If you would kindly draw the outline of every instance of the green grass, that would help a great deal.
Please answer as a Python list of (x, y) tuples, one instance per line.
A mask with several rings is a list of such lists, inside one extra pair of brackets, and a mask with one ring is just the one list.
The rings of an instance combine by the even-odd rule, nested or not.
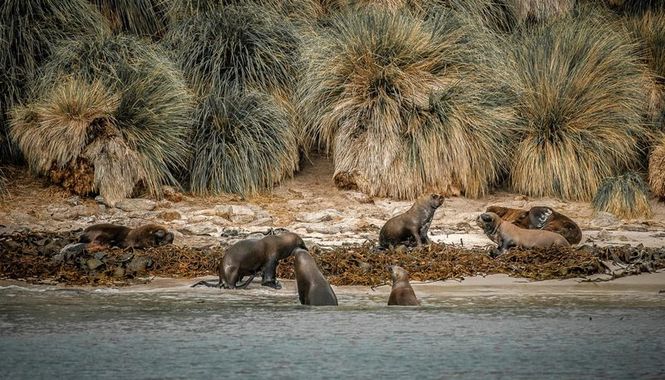
[(193, 142), (193, 155), (190, 167), (190, 187), (193, 192), (201, 194), (216, 194), (224, 192), (248, 195), (272, 187), (283, 179), (292, 175), (298, 168), (299, 157), (297, 132), (292, 123), (288, 112), (274, 99), (270, 96), (256, 92), (234, 92), (223, 96), (212, 95), (200, 104), (195, 116), (196, 121)]
[(69, 165), (82, 166), (74, 160), (83, 160), (94, 167), (94, 176), (97, 190), (110, 201), (131, 195), (131, 190), (137, 185), (143, 186), (153, 194), (158, 195), (162, 184), (177, 184), (176, 176), (187, 164), (190, 152), (187, 139), (191, 131), (193, 99), (180, 72), (159, 48), (133, 37), (120, 35), (102, 37), (92, 36), (64, 42), (56, 47), (50, 59), (43, 67), (39, 79), (31, 86), (34, 90), (33, 101), (16, 110), (12, 128), (12, 136), (18, 143), (32, 168), (43, 174), (55, 167), (61, 169)]
[(609, 212), (623, 219), (646, 218), (650, 218), (653, 214), (648, 199), (648, 188), (640, 175), (634, 172), (629, 172), (618, 176), (607, 178), (602, 183), (592, 202), (593, 207), (595, 211)]

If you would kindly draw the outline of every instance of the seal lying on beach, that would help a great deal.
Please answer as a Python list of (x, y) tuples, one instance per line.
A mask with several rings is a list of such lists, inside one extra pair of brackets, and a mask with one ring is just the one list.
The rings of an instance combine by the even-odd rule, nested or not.
[(80, 237), (78, 242), (94, 245), (107, 246), (125, 248), (146, 248), (159, 246), (173, 243), (174, 238), (174, 234), (168, 231), (165, 226), (153, 224), (148, 224), (133, 229), (125, 226), (110, 224), (97, 224), (86, 228)]
[(532, 229), (540, 229), (554, 232), (563, 236), (571, 244), (578, 244), (582, 238), (582, 232), (579, 226), (573, 220), (549, 207), (543, 206), (536, 206), (527, 211), (520, 209), (516, 209), (498, 206), (491, 206), (486, 209), (486, 212), (492, 212), (496, 214), (504, 220), (512, 223), (523, 228)]
[(320, 271), (315, 261), (306, 249), (297, 248), (294, 252), (295, 262), (295, 275), (300, 303), (304, 305), (321, 306), (329, 305), (336, 306), (338, 305), (337, 297), (329, 283)]
[(555, 246), (560, 247), (569, 247), (570, 245), (564, 237), (554, 232), (542, 230), (535, 230), (525, 229), (503, 220), (497, 214), (490, 212), (480, 214), (477, 220), (478, 225), (483, 229), (485, 233), (490, 239), (498, 244), (497, 250), (492, 253), (492, 258), (502, 254), (511, 247), (532, 248), (547, 248)]
[(429, 243), (430, 241), (427, 235), (434, 214), (437, 208), (443, 204), (444, 199), (443, 195), (431, 194), (419, 198), (412, 206), (409, 210), (388, 220), (381, 229), (379, 235), (379, 245), (384, 248), (403, 244), (411, 246), (415, 243), (418, 246)]
[(392, 289), (389, 297), (388, 304), (389, 305), (415, 306), (420, 305), (420, 301), (417, 298), (414, 291), (409, 282), (409, 276), (408, 272), (399, 266), (390, 266), (392, 282)]
[[(218, 266), (219, 286), (233, 289), (239, 287), (245, 287), (249, 285), (258, 272), (262, 272), (262, 285), (278, 289), (282, 287), (276, 279), (276, 272), (279, 261), (288, 258), (296, 248), (306, 249), (304, 242), (297, 234), (288, 232), (278, 235), (269, 235), (261, 239), (248, 239), (240, 241), (229, 247)], [(245, 276), (250, 276), (249, 280), (239, 286), (237, 282)]]

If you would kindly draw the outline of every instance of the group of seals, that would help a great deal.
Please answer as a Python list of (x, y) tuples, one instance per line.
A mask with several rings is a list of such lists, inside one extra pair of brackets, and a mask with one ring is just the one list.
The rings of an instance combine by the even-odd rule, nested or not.
[(492, 212), (498, 215), (502, 219), (523, 228), (544, 230), (558, 233), (564, 237), (571, 244), (578, 244), (582, 238), (582, 232), (579, 226), (573, 220), (549, 207), (543, 206), (536, 206), (528, 210), (508, 208), (499, 206), (491, 206), (486, 209), (486, 212)]
[(124, 248), (136, 248), (140, 249), (160, 246), (173, 243), (174, 238), (174, 234), (164, 226), (153, 224), (144, 225), (133, 229), (125, 226), (110, 224), (95, 224), (85, 229), (79, 239), (79, 243), (86, 243), (92, 246), (106, 246)]
[(478, 224), (489, 238), (498, 244), (497, 250), (490, 255), (495, 257), (503, 253), (511, 247), (518, 247), (530, 249), (535, 248), (566, 247), (570, 246), (567, 240), (561, 235), (554, 232), (543, 230), (539, 230), (525, 229), (503, 220), (496, 214), (492, 212), (487, 212), (480, 215), (477, 220)]

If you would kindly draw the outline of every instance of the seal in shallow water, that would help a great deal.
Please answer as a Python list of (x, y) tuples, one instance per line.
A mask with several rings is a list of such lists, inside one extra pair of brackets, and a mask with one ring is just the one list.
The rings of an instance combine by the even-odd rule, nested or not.
[(485, 212), (492, 212), (498, 215), (501, 219), (512, 223), (523, 228), (532, 229), (540, 229), (554, 232), (563, 236), (571, 244), (576, 244), (580, 242), (582, 238), (582, 232), (578, 225), (571, 219), (565, 215), (560, 213), (549, 207), (545, 206), (537, 206), (533, 207), (529, 210), (516, 209), (498, 206), (489, 206)]
[(554, 232), (543, 230), (535, 230), (525, 229), (503, 220), (497, 214), (490, 212), (479, 214), (477, 221), (478, 224), (489, 238), (498, 244), (497, 250), (492, 253), (492, 258), (502, 254), (511, 247), (534, 248), (569, 247), (570, 245), (564, 237)]
[(417, 200), (409, 210), (388, 220), (381, 229), (379, 235), (379, 245), (385, 248), (391, 246), (396, 246), (400, 244), (421, 246), (423, 244), (428, 244), (430, 241), (427, 235), (434, 214), (437, 208), (443, 204), (444, 199), (443, 195), (431, 194), (422, 197)]
[(159, 246), (172, 243), (174, 239), (173, 233), (169, 232), (166, 227), (154, 224), (148, 224), (133, 229), (124, 226), (104, 223), (90, 226), (85, 229), (79, 239), (79, 242), (106, 246), (125, 248), (146, 248)]
[(420, 302), (417, 298), (414, 291), (409, 282), (409, 273), (401, 267), (396, 265), (390, 267), (392, 282), (392, 289), (389, 297), (388, 304), (389, 305), (415, 306), (420, 305)]
[(294, 251), (295, 263), (295, 272), (297, 287), (300, 303), (304, 305), (321, 306), (329, 305), (338, 306), (337, 298), (331, 286), (319, 269), (313, 257), (304, 249), (298, 248)]
[(278, 235), (270, 235), (260, 239), (250, 239), (242, 240), (229, 247), (218, 266), (219, 286), (233, 289), (238, 287), (238, 281), (246, 275), (251, 278), (239, 287), (245, 287), (249, 285), (258, 272), (262, 272), (262, 285), (278, 289), (282, 287), (276, 279), (276, 271), (279, 261), (288, 258), (296, 248), (306, 249), (304, 242), (297, 234), (288, 232)]

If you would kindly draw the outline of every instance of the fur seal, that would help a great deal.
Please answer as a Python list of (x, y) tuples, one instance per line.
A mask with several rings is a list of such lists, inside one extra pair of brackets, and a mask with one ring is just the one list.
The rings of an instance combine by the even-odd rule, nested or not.
[(582, 238), (582, 232), (579, 226), (573, 220), (549, 207), (543, 206), (536, 206), (527, 211), (526, 210), (509, 208), (498, 206), (491, 206), (486, 209), (486, 212), (493, 212), (504, 220), (512, 223), (523, 228), (532, 229), (540, 229), (555, 232), (563, 236), (571, 244), (578, 244)]
[(379, 235), (379, 245), (384, 248), (401, 244), (412, 245), (414, 243), (418, 246), (429, 243), (430, 241), (427, 235), (434, 214), (437, 208), (443, 204), (444, 198), (442, 195), (434, 194), (419, 197), (409, 210), (388, 220), (381, 229)]
[(395, 265), (390, 267), (392, 282), (392, 288), (387, 305), (417, 306), (421, 304), (417, 298), (414, 291), (409, 282), (409, 273), (401, 267)]
[(168, 231), (166, 227), (161, 225), (151, 224), (144, 225), (133, 229), (125, 226), (104, 223), (90, 226), (85, 229), (79, 239), (79, 242), (107, 246), (125, 248), (146, 248), (164, 245), (173, 243), (174, 238), (174, 234)]
[[(235, 288), (248, 286), (258, 272), (262, 272), (262, 285), (278, 289), (282, 287), (276, 279), (276, 271), (279, 261), (288, 258), (296, 248), (307, 249), (302, 239), (295, 233), (288, 232), (278, 235), (269, 235), (261, 239), (250, 239), (242, 240), (229, 247), (218, 266), (219, 282), (219, 287)], [(250, 279), (238, 286), (238, 282), (245, 276), (250, 276)]]
[(490, 239), (498, 244), (497, 250), (492, 253), (492, 258), (502, 254), (508, 249), (512, 247), (532, 248), (569, 247), (570, 245), (564, 237), (557, 233), (550, 231), (525, 229), (503, 220), (497, 214), (490, 212), (480, 214), (477, 220), (478, 225), (483, 229), (485, 233)]
[(295, 264), (295, 273), (298, 292), (300, 303), (304, 305), (321, 306), (331, 305), (332, 306), (338, 306), (337, 298), (331, 286), (319, 269), (314, 259), (305, 249), (298, 248), (294, 250)]

